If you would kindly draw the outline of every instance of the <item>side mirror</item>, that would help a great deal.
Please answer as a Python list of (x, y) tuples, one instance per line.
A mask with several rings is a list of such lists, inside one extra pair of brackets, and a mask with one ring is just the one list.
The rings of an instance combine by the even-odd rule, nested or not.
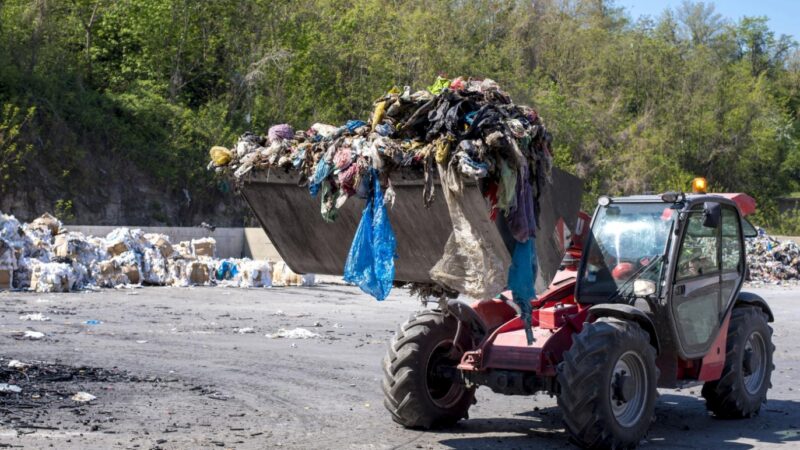
[(704, 202), (704, 211), (703, 226), (710, 228), (716, 228), (720, 225), (721, 217), (721, 206), (719, 203), (709, 202)]

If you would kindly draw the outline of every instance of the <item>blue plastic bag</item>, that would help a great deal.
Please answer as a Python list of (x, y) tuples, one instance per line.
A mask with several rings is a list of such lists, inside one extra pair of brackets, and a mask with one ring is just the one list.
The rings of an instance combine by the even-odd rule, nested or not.
[(361, 221), (354, 237), (344, 268), (344, 281), (360, 286), (361, 290), (379, 300), (384, 300), (390, 293), (394, 279), (396, 242), (395, 235), (391, 226), (383, 199), (383, 195), (376, 171), (373, 169), (370, 175), (372, 187), (371, 195), (364, 208)]

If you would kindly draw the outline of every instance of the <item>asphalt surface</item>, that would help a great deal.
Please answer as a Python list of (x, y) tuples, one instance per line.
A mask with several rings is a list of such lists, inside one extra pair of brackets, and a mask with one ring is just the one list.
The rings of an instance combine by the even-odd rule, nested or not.
[[(502, 396), (480, 388), (468, 419), (449, 429), (425, 432), (404, 429), (392, 422), (382, 405), (380, 360), (397, 325), (421, 305), (399, 289), (381, 304), (351, 287), (321, 286), (310, 288), (277, 288), (254, 290), (214, 288), (150, 288), (62, 294), (0, 292), (0, 383), (11, 382), (23, 390), (19, 393), (0, 393), (0, 447), (76, 449), (303, 448), (451, 448), (455, 449), (570, 448), (554, 398)], [(641, 448), (774, 448), (800, 447), (800, 386), (795, 385), (800, 368), (800, 299), (791, 288), (752, 288), (769, 301), (775, 313), (774, 333), (776, 369), (768, 401), (757, 418), (733, 421), (716, 420), (706, 413), (699, 387), (679, 391), (662, 390), (656, 409), (657, 418)], [(265, 335), (300, 327), (320, 336), (308, 339), (270, 338)], [(76, 392), (87, 392), (97, 398), (85, 404), (71, 399)], [(50, 321), (21, 320), (21, 316), (39, 312)], [(7, 368), (12, 358), (31, 366), (23, 370)], [(27, 329), (44, 333), (37, 341), (22, 336)]]

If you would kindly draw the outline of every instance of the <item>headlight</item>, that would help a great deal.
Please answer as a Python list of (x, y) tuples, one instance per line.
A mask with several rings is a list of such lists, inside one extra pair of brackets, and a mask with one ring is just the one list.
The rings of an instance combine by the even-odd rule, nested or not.
[(656, 290), (655, 282), (648, 280), (644, 280), (638, 279), (634, 281), (633, 289), (634, 287), (634, 295), (638, 297), (646, 297), (655, 294)]

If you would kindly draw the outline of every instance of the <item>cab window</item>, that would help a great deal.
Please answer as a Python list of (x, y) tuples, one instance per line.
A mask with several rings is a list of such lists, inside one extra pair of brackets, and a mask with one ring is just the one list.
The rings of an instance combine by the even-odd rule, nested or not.
[(734, 209), (730, 207), (724, 207), (722, 210), (722, 271), (740, 271), (741, 267), (742, 247), (740, 235), (740, 221), (738, 215)]
[(687, 230), (680, 250), (675, 281), (718, 273), (720, 269), (718, 258), (719, 238), (717, 229), (703, 226), (703, 210), (690, 211), (687, 223)]

